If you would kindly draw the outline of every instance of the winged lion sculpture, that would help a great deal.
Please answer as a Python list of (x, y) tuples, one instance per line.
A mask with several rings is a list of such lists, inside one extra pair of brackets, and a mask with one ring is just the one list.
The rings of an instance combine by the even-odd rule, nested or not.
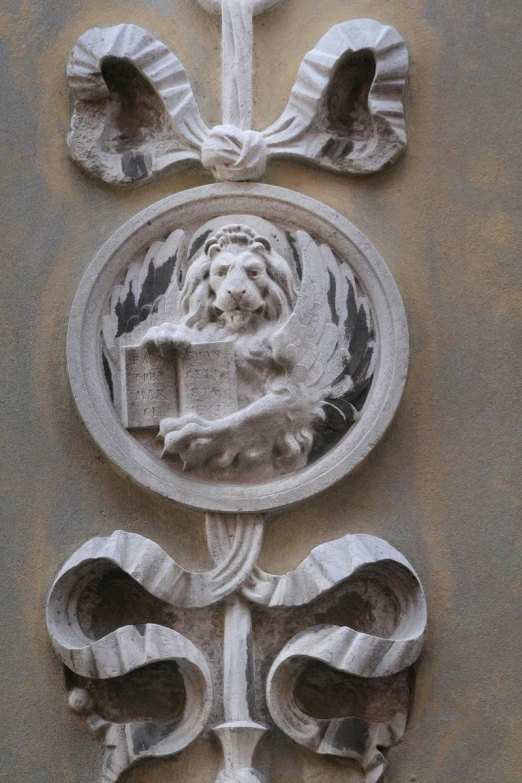
[[(221, 478), (265, 479), (300, 469), (342, 436), (355, 419), (374, 370), (375, 344), (370, 308), (348, 265), (337, 260), (329, 246), (317, 243), (304, 231), (295, 232), (295, 270), (267, 239), (247, 225), (229, 224), (212, 233), (185, 272), (187, 236), (177, 229), (163, 242), (153, 246), (139, 269), (130, 269), (124, 284), (115, 290), (112, 305), (119, 318), (109, 317), (104, 333), (106, 362), (118, 363), (122, 346), (140, 345), (167, 363), (183, 360), (194, 346), (228, 346), (235, 371), (234, 390), (214, 384), (212, 395), (238, 395), (227, 415), (207, 416), (189, 406), (160, 418), (158, 438), (163, 444), (163, 457), (174, 455), (181, 461), (183, 469), (217, 475)], [(203, 367), (195, 377), (203, 379), (208, 373)]]

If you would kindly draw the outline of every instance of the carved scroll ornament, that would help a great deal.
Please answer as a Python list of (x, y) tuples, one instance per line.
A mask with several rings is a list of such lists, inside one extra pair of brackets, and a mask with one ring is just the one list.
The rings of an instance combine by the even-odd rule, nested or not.
[(252, 9), (247, 2), (223, 2), (223, 123), (211, 129), (203, 121), (185, 69), (172, 51), (145, 30), (130, 24), (89, 30), (79, 38), (71, 54), (67, 72), (69, 84), (75, 100), (69, 140), (71, 155), (82, 167), (107, 182), (120, 185), (143, 182), (168, 169), (198, 160), (220, 181), (257, 180), (264, 175), (268, 159), (279, 156), (293, 156), (342, 173), (369, 174), (396, 160), (406, 145), (402, 94), (408, 70), (408, 57), (405, 43), (394, 28), (367, 18), (334, 25), (303, 58), (287, 106), (278, 120), (264, 131), (251, 130)]
[[(107, 746), (101, 783), (114, 783), (129, 766), (142, 759), (176, 754), (202, 733), (212, 729), (223, 743), (224, 769), (217, 780), (235, 783), (254, 783), (265, 779), (253, 763), (255, 747), (266, 732), (276, 727), (294, 740), (320, 754), (338, 755), (359, 761), (368, 783), (379, 781), (386, 766), (386, 750), (400, 740), (405, 730), (409, 701), (406, 673), (420, 653), (426, 622), (425, 600), (419, 579), (407, 561), (386, 542), (368, 535), (350, 535), (318, 547), (292, 572), (278, 576), (265, 573), (255, 565), (261, 542), (262, 518), (207, 515), (207, 537), (216, 565), (209, 573), (186, 572), (153, 542), (136, 534), (117, 531), (109, 538), (92, 539), (79, 549), (57, 575), (48, 603), (48, 625), (55, 649), (70, 673), (70, 707), (83, 714)], [(213, 660), (224, 668), (223, 694), (213, 693), (209, 665), (198, 645), (173, 628), (146, 621), (142, 611), (138, 625), (129, 616), (127, 624), (99, 637), (93, 631), (93, 614), (106, 611), (101, 603), (93, 610), (89, 587), (119, 575), (127, 575), (161, 606), (168, 605), (183, 609), (205, 608), (218, 603), (224, 613), (224, 633), (221, 652), (213, 644)], [(271, 608), (263, 622), (270, 623), (271, 614), (304, 606), (317, 607), (322, 597), (330, 601), (342, 589), (368, 601), (369, 586), (379, 585), (372, 595), (374, 619), (373, 634), (358, 615), (346, 616), (362, 626), (321, 624), (305, 629), (286, 642), (280, 624), (275, 631), (263, 627), (282, 647), (271, 667), (266, 683), (266, 702), (253, 705), (246, 695), (252, 690), (253, 664), (249, 651), (256, 640), (252, 638), (251, 608), (257, 604)], [(148, 685), (153, 693), (155, 677), (162, 687), (160, 664), (175, 662), (183, 691), (183, 703), (176, 720), (132, 719), (140, 713), (140, 701), (115, 708), (109, 681), (124, 682), (137, 670), (150, 671)], [(355, 714), (350, 714), (350, 699), (346, 700), (343, 718), (314, 717), (299, 700), (305, 690), (301, 683), (318, 664), (333, 677), (348, 678), (350, 692), (359, 693)], [(383, 597), (394, 607), (393, 618), (381, 613)], [(92, 632), (86, 633), (77, 619), (82, 616)], [(222, 723), (209, 724), (211, 709)], [(263, 659), (261, 638), (255, 648)], [(107, 716), (108, 702), (113, 704), (111, 720)], [(198, 633), (193, 626), (187, 626), (192, 637)]]
[(266, 185), (221, 183), (171, 197), (138, 215), (105, 245), (82, 281), (73, 307), (68, 340), (69, 373), (76, 403), (91, 433), (109, 457), (142, 484), (196, 508), (225, 512), (260, 512), (310, 496), (354, 468), (384, 433), (398, 405), (406, 377), (408, 341), (404, 308), (391, 274), (371, 243), (337, 213), (314, 200)]

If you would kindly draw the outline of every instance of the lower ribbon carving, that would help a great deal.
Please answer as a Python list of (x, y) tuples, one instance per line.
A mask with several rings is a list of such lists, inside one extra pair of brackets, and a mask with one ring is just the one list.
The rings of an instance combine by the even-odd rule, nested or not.
[[(426, 623), (426, 605), (421, 583), (407, 560), (385, 541), (368, 535), (350, 535), (317, 547), (292, 571), (279, 576), (263, 572), (256, 564), (262, 540), (263, 519), (259, 516), (208, 515), (207, 540), (216, 567), (204, 574), (185, 571), (156, 544), (136, 534), (118, 531), (110, 537), (90, 540), (73, 555), (58, 574), (49, 597), (47, 621), (54, 648), (68, 671), (69, 703), (74, 710), (87, 716), (93, 731), (102, 736), (107, 747), (101, 783), (115, 783), (127, 768), (140, 759), (176, 754), (206, 730), (213, 728), (223, 747), (224, 768), (217, 779), (221, 783), (255, 783), (267, 779), (254, 768), (253, 752), (269, 727), (263, 722), (265, 713), (287, 737), (317, 753), (355, 759), (364, 769), (366, 783), (378, 783), (385, 771), (387, 750), (404, 735), (411, 698), (410, 668), (420, 654)], [(192, 612), (226, 599), (224, 610), (222, 724), (208, 725), (213, 702), (211, 670), (201, 649), (179, 632), (161, 623), (112, 621), (101, 629), (86, 620), (85, 607), (95, 594), (103, 612), (96, 584), (117, 574), (125, 586), (165, 607), (177, 607)], [(266, 683), (266, 708), (253, 704), (250, 695), (255, 688), (252, 649), (265, 656), (263, 666), (271, 663)], [(275, 633), (270, 632), (268, 652), (262, 652), (251, 617), (251, 604), (259, 605), (264, 624), (272, 617)], [(198, 638), (214, 660), (217, 640)], [(176, 614), (183, 630), (191, 624)], [(288, 640), (288, 627), (296, 634)], [(292, 612), (292, 624), (284, 619)], [(311, 617), (317, 622), (306, 628)]]
[[(272, 665), (266, 684), (268, 706), (274, 722), (286, 735), (315, 752), (356, 759), (364, 769), (366, 783), (378, 783), (386, 766), (385, 751), (402, 739), (406, 726), (409, 699), (400, 701), (390, 709), (386, 702), (387, 692), (394, 696), (403, 683), (396, 684), (393, 675), (401, 676), (420, 654), (427, 618), (425, 600), (421, 584), (412, 568), (402, 556), (385, 542), (370, 536), (347, 536), (343, 539), (319, 547), (294, 571), (281, 577), (257, 574), (248, 592), (255, 596), (257, 583), (258, 595), (271, 605), (307, 603), (328, 588), (329, 581), (338, 582), (363, 577), (365, 572), (395, 599), (397, 620), (393, 632), (385, 637), (361, 632), (351, 627), (332, 625), (317, 625), (293, 637), (281, 651)], [(317, 684), (327, 680), (330, 672), (351, 676), (350, 685), (356, 695), (358, 690), (357, 678), (364, 678), (361, 689), (367, 691), (364, 715), (347, 715), (340, 718), (317, 717), (308, 713), (298, 701), (299, 682), (310, 664), (315, 664)], [(371, 699), (371, 686), (374, 682), (379, 688), (378, 698)], [(336, 557), (328, 548), (336, 544)]]
[[(349, 535), (319, 546), (294, 570), (282, 575), (269, 574), (256, 567), (242, 589), (243, 595), (251, 601), (274, 608), (305, 606), (343, 584), (348, 585), (355, 580), (368, 578), (379, 583), (381, 589), (394, 597), (396, 620), (394, 630), (388, 636), (365, 633), (351, 627), (332, 625), (318, 625), (298, 634), (285, 645), (271, 667), (266, 684), (267, 704), (273, 721), (286, 735), (315, 752), (356, 759), (364, 769), (367, 783), (378, 783), (385, 769), (386, 761), (383, 751), (396, 744), (403, 736), (407, 724), (408, 703), (398, 704), (386, 720), (379, 719), (387, 691), (399, 690), (403, 684), (394, 682), (393, 675), (401, 675), (416, 661), (421, 651), (427, 620), (426, 603), (421, 583), (408, 561), (384, 540), (368, 535)], [(311, 716), (299, 704), (296, 692), (301, 677), (311, 663), (322, 665), (341, 674), (352, 675), (351, 687), (357, 692), (357, 677), (376, 684), (384, 691), (372, 706), (370, 697), (366, 717), (348, 716), (339, 719)], [(213, 541), (213, 553), (217, 550), (222, 558), (226, 553), (226, 538)]]
[[(207, 662), (195, 645), (174, 630), (153, 624), (138, 626), (124, 626), (98, 640), (92, 641), (82, 631), (73, 613), (62, 616), (56, 605), (51, 605), (48, 614), (48, 625), (54, 646), (64, 664), (79, 678), (88, 680), (83, 687), (78, 685), (71, 691), (69, 702), (73, 709), (88, 716), (92, 730), (104, 738), (106, 751), (101, 783), (114, 783), (129, 766), (143, 758), (169, 756), (182, 750), (198, 736), (207, 722), (212, 702), (212, 684)], [(185, 699), (181, 715), (172, 721), (160, 722), (139, 720), (126, 722), (107, 721), (97, 714), (99, 708), (92, 694), (93, 680), (122, 678), (143, 667), (149, 667), (160, 662), (174, 662), (183, 682)]]
[[(155, 543), (139, 535), (117, 530), (110, 538), (94, 538), (84, 545), (64, 564), (55, 581), (48, 600), (47, 623), (53, 645), (63, 663), (79, 679), (88, 681), (70, 690), (70, 707), (88, 716), (92, 730), (103, 737), (107, 749), (101, 783), (115, 782), (124, 770), (140, 759), (175, 754), (192, 742), (206, 725), (212, 704), (212, 682), (206, 659), (195, 645), (175, 630), (151, 623), (121, 627), (99, 639), (93, 639), (83, 631), (80, 621), (79, 599), (91, 583), (116, 569), (128, 575), (159, 601), (182, 607), (196, 608), (217, 602), (240, 586), (254, 565), (262, 542), (263, 517), (253, 515), (222, 521), (218, 515), (212, 515), (211, 520), (229, 534), (230, 547), (226, 557), (211, 572), (195, 573), (184, 570)], [(92, 697), (95, 681), (122, 678), (144, 667), (151, 667), (151, 681), (155, 678), (154, 664), (173, 661), (184, 686), (183, 712), (171, 721), (107, 721), (99, 715), (100, 707)]]

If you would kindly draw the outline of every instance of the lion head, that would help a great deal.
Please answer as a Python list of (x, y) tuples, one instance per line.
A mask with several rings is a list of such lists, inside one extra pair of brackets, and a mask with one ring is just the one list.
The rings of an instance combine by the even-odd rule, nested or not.
[(277, 322), (286, 320), (292, 311), (295, 300), (295, 289), (292, 273), (286, 260), (273, 250), (269, 241), (244, 225), (228, 225), (216, 232), (205, 244), (203, 254), (189, 267), (181, 294), (181, 305), (184, 323), (188, 326), (200, 329), (211, 323), (223, 325), (231, 332), (238, 333), (257, 329), (265, 322)]

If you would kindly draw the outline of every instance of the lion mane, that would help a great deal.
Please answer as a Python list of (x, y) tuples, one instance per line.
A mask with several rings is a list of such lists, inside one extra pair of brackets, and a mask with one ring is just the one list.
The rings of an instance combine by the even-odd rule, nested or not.
[(219, 314), (215, 307), (215, 295), (209, 284), (209, 273), (212, 260), (225, 248), (233, 244), (242, 246), (263, 260), (269, 279), (269, 284), (264, 296), (264, 305), (263, 318), (268, 322), (279, 323), (285, 321), (292, 312), (296, 297), (295, 285), (291, 270), (286, 260), (274, 251), (268, 239), (255, 233), (250, 227), (242, 225), (229, 225), (216, 232), (204, 245), (204, 252), (188, 268), (180, 297), (180, 306), (182, 314), (182, 323), (187, 326), (201, 330), (206, 326), (217, 322)]

